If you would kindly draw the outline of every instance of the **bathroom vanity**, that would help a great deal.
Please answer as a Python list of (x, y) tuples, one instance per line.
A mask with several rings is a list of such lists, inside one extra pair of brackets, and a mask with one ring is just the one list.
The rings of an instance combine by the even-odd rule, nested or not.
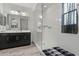
[(31, 43), (31, 32), (29, 31), (16, 31), (18, 32), (14, 31), (8, 31), (4, 32), (0, 32), (0, 49), (4, 49), (16, 47), (30, 45)]

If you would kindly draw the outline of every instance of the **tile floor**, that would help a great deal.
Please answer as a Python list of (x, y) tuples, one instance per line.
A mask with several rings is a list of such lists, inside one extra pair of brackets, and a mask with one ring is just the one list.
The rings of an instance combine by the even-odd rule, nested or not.
[(0, 50), (0, 56), (42, 56), (40, 53), (40, 52), (34, 44), (32, 44), (28, 46), (25, 46), (13, 48), (8, 49)]

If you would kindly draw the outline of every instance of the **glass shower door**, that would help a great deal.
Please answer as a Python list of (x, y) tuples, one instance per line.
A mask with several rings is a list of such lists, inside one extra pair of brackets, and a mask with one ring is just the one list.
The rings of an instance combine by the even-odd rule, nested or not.
[[(37, 4), (34, 14), (34, 26), (33, 24), (34, 28), (34, 32), (33, 30), (34, 36), (33, 34), (34, 39), (33, 37), (34, 41), (34, 42), (40, 50), (41, 51), (45, 49), (46, 49), (57, 46), (57, 45), (54, 35), (53, 37), (53, 32), (57, 30), (54, 29), (57, 27), (52, 28), (53, 24), (54, 26), (53, 21), (54, 23), (56, 22), (52, 19), (55, 19), (57, 14), (54, 13), (56, 12), (52, 12), (58, 9), (52, 7), (56, 6), (54, 5), (56, 4), (48, 3), (40, 3), (42, 4)], [(55, 32), (55, 34), (56, 34), (56, 33)]]
[[(42, 21), (43, 19), (42, 25), (43, 23), (42, 28), (43, 28), (42, 31), (42, 50), (46, 49), (50, 49), (50, 48), (58, 46), (57, 45), (57, 39), (56, 41), (57, 37), (54, 36), (56, 35), (60, 32), (57, 31), (58, 28), (60, 30), (58, 26), (57, 28), (58, 22), (57, 24), (58, 20), (59, 16), (58, 17), (59, 14), (57, 13), (61, 10), (60, 9), (58, 10), (59, 5), (58, 7), (59, 4), (53, 3), (52, 3), (46, 3), (42, 4), (42, 14), (43, 16)], [(58, 32), (58, 33), (57, 34), (57, 32)]]
[(34, 29), (33, 33), (32, 37), (33, 35), (33, 40), (35, 44), (39, 49), (41, 52), (42, 50), (42, 7), (40, 3), (39, 2), (36, 6), (35, 10), (33, 14), (33, 19), (34, 19), (33, 23), (34, 21), (33, 25), (33, 29)]

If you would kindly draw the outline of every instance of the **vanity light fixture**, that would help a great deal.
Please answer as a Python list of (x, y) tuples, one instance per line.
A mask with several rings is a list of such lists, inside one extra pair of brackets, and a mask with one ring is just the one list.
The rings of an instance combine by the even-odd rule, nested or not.
[(17, 11), (15, 11), (15, 14), (17, 15), (21, 14)]
[(17, 11), (11, 10), (10, 13), (13, 14), (19, 15), (19, 12)]
[(46, 8), (47, 6), (48, 5), (44, 5), (42, 6)]
[(39, 18), (42, 19), (42, 15), (40, 15)]
[(12, 10), (11, 9), (10, 14), (12, 14), (24, 16), (30, 16), (25, 12), (18, 11)]
[(9, 12), (12, 14), (14, 14), (14, 11), (12, 10)]
[(28, 15), (24, 12), (20, 12), (20, 13), (22, 16), (26, 16)]

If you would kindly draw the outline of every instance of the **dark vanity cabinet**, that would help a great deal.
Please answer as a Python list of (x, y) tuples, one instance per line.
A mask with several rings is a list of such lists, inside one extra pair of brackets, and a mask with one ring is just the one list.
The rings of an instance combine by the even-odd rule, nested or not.
[(0, 33), (0, 49), (3, 49), (16, 47), (29, 45), (31, 44), (31, 33), (29, 32), (25, 33)]

